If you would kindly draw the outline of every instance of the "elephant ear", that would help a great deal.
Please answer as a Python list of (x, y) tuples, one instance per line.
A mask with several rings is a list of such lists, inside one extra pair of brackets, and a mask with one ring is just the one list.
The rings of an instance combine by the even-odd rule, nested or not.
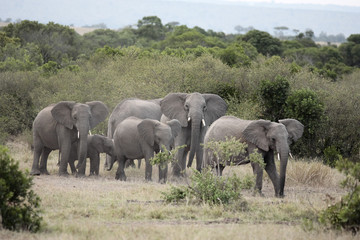
[(109, 111), (106, 105), (103, 103), (99, 101), (93, 101), (91, 102), (86, 102), (86, 103), (90, 108), (91, 113), (92, 117), (90, 119), (90, 129), (94, 128), (96, 126), (101, 122), (104, 121), (109, 113)]
[(100, 135), (96, 134), (94, 135), (88, 136), (88, 141), (92, 142), (91, 143), (91, 147), (94, 147), (95, 148), (97, 152), (101, 153), (104, 152), (104, 147), (103, 147), (105, 143), (104, 141), (105, 141), (104, 137)]
[(176, 138), (180, 132), (181, 130), (181, 125), (179, 121), (176, 119), (172, 119), (174, 120), (167, 121), (167, 125), (170, 126), (172, 133), (173, 138)]
[(145, 119), (141, 121), (137, 126), (140, 138), (141, 138), (146, 141), (145, 142), (151, 146), (154, 146), (155, 138), (155, 131), (154, 131), (157, 124), (160, 124), (160, 122), (150, 119)]
[(284, 124), (288, 132), (290, 140), (293, 142), (296, 142), (302, 136), (304, 129), (304, 125), (300, 122), (298, 120), (292, 119), (283, 119), (278, 121), (280, 122), (278, 123)]
[(188, 125), (187, 117), (187, 113), (184, 108), (184, 106), (186, 99), (187, 94), (185, 93), (169, 93), (168, 95), (163, 98), (160, 102), (161, 110), (162, 112), (167, 118), (172, 119), (177, 119), (180, 123), (182, 127), (187, 127)]
[(219, 118), (225, 115), (227, 110), (227, 105), (225, 101), (219, 96), (215, 94), (202, 94), (205, 100), (207, 109), (205, 113), (205, 121), (207, 125), (210, 125)]
[(72, 111), (73, 108), (76, 103), (72, 101), (62, 101), (53, 106), (51, 113), (55, 120), (59, 123), (65, 126), (66, 128), (73, 129), (74, 123), (73, 119), (71, 115)]
[(243, 136), (245, 140), (254, 144), (261, 149), (265, 151), (269, 151), (269, 147), (270, 143), (266, 135), (271, 123), (271, 121), (267, 120), (255, 120), (257, 121), (252, 121), (245, 129), (243, 132)]

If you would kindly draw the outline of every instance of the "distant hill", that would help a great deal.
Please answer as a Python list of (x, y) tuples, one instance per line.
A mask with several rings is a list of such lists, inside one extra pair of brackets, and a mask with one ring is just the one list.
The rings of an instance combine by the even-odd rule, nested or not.
[(217, 1), (207, 1), (199, 3), (189, 2), (182, 0), (142, 0), (122, 1), (110, 0), (96, 1), (92, 0), (84, 1), (63, 0), (59, 1), (38, 0), (36, 5), (30, 0), (14, 0), (3, 3), (0, 9), (0, 18), (5, 18), (34, 20), (44, 23), (51, 21), (65, 25), (83, 26), (104, 23), (108, 28), (117, 29), (136, 24), (138, 20), (145, 16), (158, 16), (164, 24), (175, 21), (190, 27), (198, 26), (207, 30), (221, 31), (227, 33), (236, 33), (235, 26), (239, 25), (243, 27), (251, 26), (257, 29), (274, 34), (274, 27), (285, 26), (291, 30), (295, 29), (303, 32), (307, 29), (312, 29), (317, 36), (322, 32), (335, 35), (341, 33), (347, 36), (354, 33), (360, 33), (360, 11), (360, 7), (350, 7), (307, 5), (266, 4), (252, 3), (232, 3), (221, 0)]

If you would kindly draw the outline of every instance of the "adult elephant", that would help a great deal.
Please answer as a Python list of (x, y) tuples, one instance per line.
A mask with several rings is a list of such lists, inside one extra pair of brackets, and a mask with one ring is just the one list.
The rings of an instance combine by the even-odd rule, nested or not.
[(186, 147), (179, 149), (177, 157), (178, 163), (173, 165), (173, 172), (174, 176), (179, 176), (184, 173), (186, 166), (186, 157), (189, 152), (188, 168), (192, 165), (193, 158), (196, 154), (196, 169), (200, 171), (202, 162), (203, 150), (202, 143), (208, 126), (226, 113), (227, 105), (225, 101), (219, 96), (215, 94), (201, 94), (196, 92), (191, 94), (183, 93), (170, 93), (161, 100), (160, 104), (163, 115), (161, 121), (163, 122), (172, 119), (177, 119), (180, 123), (182, 127), (181, 131), (175, 142), (175, 146), (181, 146), (186, 145)]
[[(160, 101), (161, 99), (144, 100), (135, 98), (128, 98), (120, 102), (114, 109), (109, 118), (108, 122), (108, 126), (107, 137), (113, 140), (113, 135), (117, 126), (125, 119), (131, 116), (143, 119), (150, 118), (148, 119), (160, 120), (162, 113), (161, 114)], [(114, 162), (115, 158), (108, 155), (106, 157), (105, 168), (107, 168), (107, 162)], [(139, 161), (139, 167), (140, 165), (140, 159)]]
[[(62, 101), (60, 102), (49, 106), (40, 111), (33, 122), (33, 135), (34, 155), (32, 167), (30, 174), (32, 175), (49, 174), (47, 170), (47, 162), (48, 156), (52, 150), (59, 149), (61, 156), (59, 170), (59, 175), (68, 175), (67, 169), (72, 143), (78, 140), (79, 144), (78, 159), (79, 159), (78, 170), (78, 175), (85, 175), (85, 171), (86, 163), (85, 159), (87, 154), (87, 139), (89, 130), (93, 128), (107, 117), (108, 113), (108, 109), (104, 103), (97, 101), (88, 102), (84, 104), (71, 101)], [(39, 168), (39, 159), (41, 155), (41, 162)]]
[[(266, 120), (244, 120), (231, 116), (224, 116), (215, 121), (209, 129), (205, 136), (204, 145), (211, 141), (224, 141), (228, 137), (234, 137), (248, 144), (246, 156), (234, 156), (232, 164), (238, 164), (249, 163), (249, 160), (243, 159), (256, 150), (261, 153), (265, 163), (265, 169), (269, 176), (273, 184), (275, 192), (275, 196), (280, 197), (284, 197), (284, 190), (288, 157), (290, 153), (289, 145), (293, 142), (297, 141), (303, 134), (304, 126), (298, 121), (294, 119), (287, 119), (279, 120), (279, 123)], [(204, 165), (210, 165), (219, 169), (220, 176), (225, 166), (224, 162), (219, 164), (217, 160), (210, 150), (206, 149), (204, 153)], [(253, 171), (256, 176), (256, 188), (261, 194), (262, 186), (263, 169), (256, 163), (251, 162)], [(274, 150), (280, 155), (280, 176), (278, 175), (274, 159)]]

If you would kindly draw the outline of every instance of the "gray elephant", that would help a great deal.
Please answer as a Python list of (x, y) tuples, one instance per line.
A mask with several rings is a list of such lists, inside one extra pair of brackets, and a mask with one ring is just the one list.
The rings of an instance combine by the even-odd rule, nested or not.
[[(48, 174), (47, 167), (47, 162), (48, 156), (52, 150), (60, 149), (61, 155), (59, 170), (59, 175), (68, 175), (67, 169), (72, 143), (79, 141), (78, 159), (79, 159), (78, 175), (84, 175), (85, 173), (87, 149), (87, 139), (89, 130), (93, 128), (107, 117), (108, 113), (108, 109), (104, 103), (97, 101), (88, 102), (84, 104), (71, 101), (63, 101), (56, 104), (50, 105), (39, 112), (33, 123), (33, 135), (34, 155), (32, 167), (30, 174), (33, 175)], [(39, 167), (39, 159), (41, 155), (41, 161)]]
[(183, 93), (170, 93), (161, 100), (160, 104), (163, 115), (161, 119), (161, 123), (173, 119), (178, 119), (182, 127), (181, 131), (175, 142), (175, 147), (186, 145), (186, 147), (179, 149), (177, 157), (177, 164), (173, 164), (173, 172), (174, 176), (180, 176), (184, 173), (186, 166), (186, 157), (189, 152), (188, 167), (191, 167), (193, 159), (196, 153), (196, 169), (200, 171), (202, 162), (203, 152), (202, 144), (208, 126), (226, 113), (227, 108), (227, 104), (220, 96), (213, 94), (201, 94), (196, 92), (191, 94)]
[[(114, 148), (114, 144), (113, 140), (104, 136), (96, 134), (92, 135), (89, 135), (87, 139), (87, 158), (90, 158), (90, 175), (99, 175), (100, 155), (100, 153), (105, 153), (111, 155), (109, 156), (114, 156), (115, 153)], [(71, 150), (69, 161), (69, 165), (71, 170), (74, 175), (76, 172), (75, 163), (74, 165), (75, 160), (78, 160), (78, 147), (79, 141), (77, 141), (73, 143)]]
[[(225, 116), (220, 118), (211, 125), (205, 136), (204, 142), (205, 146), (210, 141), (224, 141), (228, 137), (234, 137), (248, 144), (246, 156), (236, 156), (233, 160), (233, 164), (238, 164), (249, 163), (249, 161), (243, 158), (255, 151), (261, 153), (265, 163), (265, 169), (269, 176), (273, 184), (275, 192), (275, 196), (280, 197), (284, 197), (284, 191), (287, 163), (290, 152), (289, 145), (293, 142), (297, 141), (303, 134), (304, 126), (298, 121), (294, 119), (287, 119), (279, 120), (279, 123), (266, 120), (244, 120), (231, 116)], [(225, 165), (221, 164), (217, 167), (217, 161), (209, 149), (206, 149), (204, 153), (204, 166), (210, 165), (219, 169), (220, 176)], [(256, 176), (256, 188), (261, 194), (262, 184), (263, 169), (256, 163), (251, 163), (253, 171)], [(274, 160), (274, 150), (280, 155), (280, 177), (277, 172)]]
[[(120, 123), (117, 127), (114, 133), (114, 141), (116, 157), (119, 165), (116, 175), (116, 179), (126, 181), (126, 176), (124, 171), (124, 167), (126, 159), (134, 159), (145, 158), (146, 165), (145, 172), (145, 179), (150, 181), (152, 176), (152, 166), (149, 160), (154, 156), (154, 152), (158, 153), (164, 146), (169, 152), (174, 145), (174, 139), (179, 133), (181, 129), (181, 126), (178, 120), (174, 119), (166, 123), (162, 123), (157, 120), (149, 119), (141, 119), (134, 117), (129, 117)], [(167, 176), (167, 165), (164, 167), (159, 166), (159, 181), (165, 183)], [(108, 162), (108, 170), (111, 170), (114, 162)]]
[[(151, 119), (160, 120), (162, 114), (160, 106), (160, 99), (145, 100), (134, 98), (128, 98), (120, 102), (114, 109), (109, 118), (108, 122), (108, 126), (107, 137), (112, 139), (117, 125), (127, 118), (133, 116), (141, 119), (145, 119), (147, 118)], [(115, 162), (115, 158), (110, 160), (111, 156), (107, 155), (105, 164), (105, 168), (107, 168), (107, 162)], [(134, 165), (133, 160), (128, 161), (128, 165)], [(141, 161), (139, 158), (139, 162), (138, 166), (140, 167)]]

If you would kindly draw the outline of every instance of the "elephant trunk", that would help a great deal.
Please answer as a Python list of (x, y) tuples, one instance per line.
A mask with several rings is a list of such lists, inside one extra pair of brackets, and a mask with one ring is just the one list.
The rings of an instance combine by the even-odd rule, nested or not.
[(191, 167), (194, 157), (196, 152), (199, 147), (200, 143), (200, 134), (202, 121), (202, 117), (198, 118), (192, 118), (191, 121), (191, 143), (189, 155), (188, 163), (187, 167)]
[(288, 160), (289, 152), (288, 147), (287, 149), (280, 151), (280, 170), (279, 187), (279, 191), (278, 193), (279, 197), (283, 197), (284, 195), (284, 190), (286, 175), (286, 171)]
[(79, 140), (78, 159), (78, 164), (77, 166), (79, 175), (85, 175), (86, 162), (87, 152), (87, 140), (89, 129), (89, 127), (83, 127), (77, 130), (79, 130)]

